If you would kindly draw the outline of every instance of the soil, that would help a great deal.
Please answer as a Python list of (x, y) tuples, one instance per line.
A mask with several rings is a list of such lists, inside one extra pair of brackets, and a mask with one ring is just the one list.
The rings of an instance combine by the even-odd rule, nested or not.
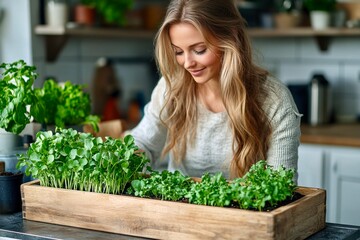
[(301, 194), (297, 192), (295, 192), (293, 196), (281, 202), (276, 206), (265, 206), (264, 212), (265, 211), (271, 211), (277, 208), (284, 206), (297, 200), (303, 197), (304, 195)]

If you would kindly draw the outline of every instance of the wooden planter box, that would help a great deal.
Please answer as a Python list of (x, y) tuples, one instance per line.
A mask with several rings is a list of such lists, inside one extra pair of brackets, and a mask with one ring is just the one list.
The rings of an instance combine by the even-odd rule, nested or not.
[(41, 187), (37, 180), (22, 184), (21, 189), (23, 205), (23, 219), (25, 219), (89, 229), (129, 235), (161, 239), (287, 239), (303, 239), (317, 232), (325, 227), (325, 190), (321, 189), (300, 187), (297, 191), (305, 196), (298, 200), (269, 212), (261, 212), (229, 208), (196, 205), (192, 204), (141, 198), (128, 196), (105, 194), (53, 188)]

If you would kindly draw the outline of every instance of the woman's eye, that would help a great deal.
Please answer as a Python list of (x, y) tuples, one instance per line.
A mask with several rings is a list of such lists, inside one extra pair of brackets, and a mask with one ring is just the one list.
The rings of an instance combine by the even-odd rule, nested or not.
[(184, 52), (180, 51), (175, 51), (175, 55), (178, 56), (182, 54)]
[(202, 49), (204, 50), (201, 50), (197, 51), (199, 50), (194, 50), (194, 52), (198, 55), (204, 54), (206, 51), (206, 49)]

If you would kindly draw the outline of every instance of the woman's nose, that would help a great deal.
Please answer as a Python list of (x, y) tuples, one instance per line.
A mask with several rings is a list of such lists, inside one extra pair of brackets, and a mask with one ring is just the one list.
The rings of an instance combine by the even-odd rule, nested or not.
[(190, 54), (186, 54), (185, 56), (184, 67), (185, 68), (187, 69), (195, 65), (195, 61), (194, 60)]

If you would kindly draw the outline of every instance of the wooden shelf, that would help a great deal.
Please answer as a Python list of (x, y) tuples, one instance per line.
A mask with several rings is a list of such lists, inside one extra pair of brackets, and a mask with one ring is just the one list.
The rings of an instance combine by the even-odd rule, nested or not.
[(105, 28), (92, 28), (88, 27), (80, 28), (76, 28), (54, 27), (49, 27), (45, 25), (40, 25), (35, 28), (35, 32), (37, 35), (54, 36), (61, 36), (66, 35), (64, 36), (81, 37), (105, 37), (128, 38), (153, 38), (156, 32), (148, 30), (137, 29)]
[(123, 38), (146, 39), (153, 39), (155, 35), (154, 31), (135, 29), (101, 28), (75, 28), (55, 27), (51, 27), (44, 25), (40, 25), (35, 27), (35, 34), (40, 35), (45, 37), (46, 57), (47, 62), (54, 62), (57, 58), (69, 37), (92, 37), (107, 38), (111, 37), (118, 38)]
[[(35, 27), (35, 34), (45, 36), (46, 46), (46, 57), (47, 61), (51, 62), (55, 61), (58, 55), (69, 37), (96, 37), (107, 38), (109, 37), (120, 38), (153, 39), (155, 36), (155, 31), (136, 29), (106, 28), (75, 28), (55, 27), (51, 27), (44, 25), (40, 25)], [(314, 30), (309, 27), (305, 28), (301, 27), (302, 28), (278, 29), (248, 28), (249, 37), (256, 38), (277, 38), (300, 37), (314, 37), (316, 40), (321, 51), (325, 51), (329, 48), (330, 39), (333, 37), (356, 37), (360, 36), (360, 28), (353, 29), (343, 28), (332, 28), (324, 30)]]
[(324, 30), (315, 30), (309, 27), (305, 28), (301, 28), (279, 29), (273, 29), (251, 28), (247, 31), (251, 37), (258, 38), (267, 38), (300, 37), (313, 37), (317, 42), (318, 46), (321, 51), (327, 51), (329, 47), (331, 38), (336, 37), (356, 37), (360, 36), (360, 28), (353, 29), (345, 28), (331, 28)]
[(360, 28), (356, 29), (342, 28), (331, 28), (324, 30), (315, 30), (309, 27), (298, 27), (300, 28), (278, 29), (273, 29), (253, 28), (249, 28), (248, 31), (249, 35), (253, 37), (320, 37), (340, 37), (344, 36), (353, 37), (360, 36)]

